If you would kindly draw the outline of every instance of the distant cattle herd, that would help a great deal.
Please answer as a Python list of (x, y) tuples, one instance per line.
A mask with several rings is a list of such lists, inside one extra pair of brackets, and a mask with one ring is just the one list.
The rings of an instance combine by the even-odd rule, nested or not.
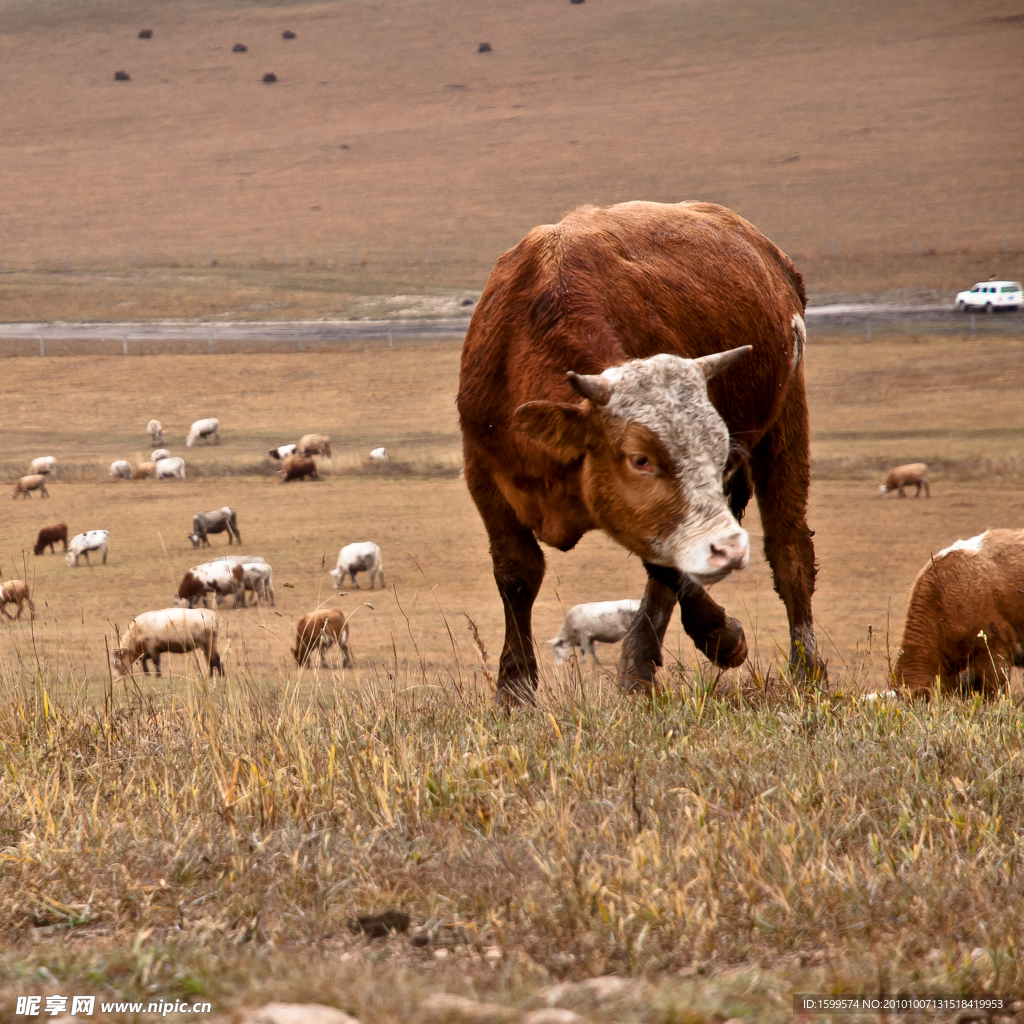
[[(141, 613), (133, 619), (123, 637), (117, 637), (110, 656), (113, 669), (124, 675), (139, 658), (147, 675), (150, 661), (161, 676), (160, 654), (200, 651), (209, 670), (224, 673), (217, 647), (219, 628), (217, 609), (223, 599), (231, 598), (235, 609), (249, 607), (249, 593), (254, 605), (276, 606), (272, 568), (261, 555), (223, 555), (187, 569), (174, 595), (172, 607)], [(344, 669), (353, 666), (349, 644), (349, 618), (336, 609), (317, 610), (301, 617), (296, 626), (295, 660), (300, 666), (308, 663), (311, 652), (319, 650), (321, 663), (328, 648), (338, 645)], [(88, 530), (68, 539), (68, 525), (62, 522), (40, 527), (33, 546), (34, 554), (55, 553), (59, 542), (68, 568), (78, 567), (84, 558), (86, 566), (107, 565), (110, 534), (105, 530)], [(303, 478), (320, 479), (313, 456), (331, 458), (331, 440), (327, 435), (310, 432), (294, 443), (276, 446), (267, 453), (281, 463), (281, 483)], [(108, 477), (118, 480), (186, 479), (184, 460), (163, 447), (152, 450), (150, 461), (133, 466), (125, 459), (111, 462)], [(371, 541), (343, 546), (336, 569), (330, 572), (336, 590), (347, 571), (357, 590), (356, 573), (369, 572), (371, 591), (376, 580), (384, 587), (383, 565), (379, 546)], [(210, 547), (209, 535), (226, 532), (229, 545), (242, 542), (236, 509), (226, 507), (194, 514), (187, 537), (193, 548)], [(53, 455), (33, 459), (29, 474), (15, 481), (14, 496), (28, 498), (33, 491), (49, 498), (46, 482), (58, 476), (59, 462)], [(0, 615), (17, 621), (27, 605), (30, 620), (36, 617), (28, 580), (13, 579), (0, 584)], [(220, 420), (211, 417), (195, 421), (187, 434), (186, 446), (221, 443)], [(152, 418), (145, 428), (152, 445), (165, 444), (163, 423)], [(369, 461), (378, 461), (383, 447), (371, 451)], [(7, 605), (16, 605), (17, 615), (9, 614)]]

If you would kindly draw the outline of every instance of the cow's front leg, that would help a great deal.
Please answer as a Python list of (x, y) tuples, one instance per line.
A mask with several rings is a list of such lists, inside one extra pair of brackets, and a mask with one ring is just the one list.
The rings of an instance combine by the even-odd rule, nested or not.
[[(678, 574), (671, 570), (665, 570), (645, 564), (648, 574), (648, 580), (640, 607), (634, 616), (623, 643), (618, 672), (618, 685), (624, 693), (649, 693), (653, 691), (656, 671), (663, 663), (661, 651), (664, 636), (677, 600)], [(671, 573), (673, 578), (659, 578), (661, 573)], [(652, 570), (659, 570), (659, 576), (652, 575)]]
[(544, 557), (532, 532), (520, 524), (514, 511), (487, 473), (481, 472), (468, 457), (465, 466), (467, 486), (480, 512), (489, 536), (494, 575), (504, 609), (505, 635), (499, 666), (495, 701), (501, 708), (535, 704), (535, 692), (538, 682), (538, 670), (532, 637), (532, 608), (543, 579), (545, 567)]

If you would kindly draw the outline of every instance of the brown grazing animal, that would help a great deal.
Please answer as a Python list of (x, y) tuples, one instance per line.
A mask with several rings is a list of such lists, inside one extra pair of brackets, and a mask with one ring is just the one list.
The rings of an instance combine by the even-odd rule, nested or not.
[(324, 651), (337, 642), (342, 652), (344, 669), (353, 665), (348, 644), (349, 632), (347, 619), (342, 612), (337, 609), (316, 611), (302, 616), (296, 625), (296, 646), (292, 652), (297, 664), (302, 665), (307, 664), (311, 653), (315, 650), (319, 651), (321, 664), (325, 661)]
[(145, 462), (139, 464), (132, 473), (132, 480), (149, 479), (155, 476), (156, 463), (152, 462)]
[(915, 497), (919, 497), (923, 486), (926, 496), (930, 498), (930, 492), (927, 478), (928, 468), (925, 463), (916, 463), (896, 467), (890, 470), (887, 476), (885, 484), (880, 486), (880, 494), (885, 496), (897, 489), (900, 498), (905, 497), (904, 487), (916, 484), (917, 489)]
[(219, 621), (216, 612), (203, 609), (186, 609), (176, 607), (142, 613), (134, 618), (122, 640), (122, 645), (110, 651), (111, 668), (121, 676), (128, 672), (136, 660), (142, 658), (143, 673), (149, 674), (148, 661), (154, 661), (157, 678), (161, 677), (160, 657), (162, 653), (187, 653), (193, 651), (202, 651), (210, 674), (218, 670), (223, 677), (224, 671), (217, 648)]
[(1008, 684), (1011, 666), (1024, 667), (1024, 530), (995, 529), (956, 543), (934, 555), (918, 574), (911, 588), (901, 648), (895, 667), (896, 682), (915, 696), (930, 696), (936, 684), (948, 692), (976, 691), (992, 697)]
[[(29, 584), (23, 579), (12, 579), (0, 584), (0, 612), (8, 619), (20, 619), (24, 603), (28, 604), (30, 611), (30, 618), (34, 621), (34, 604), (30, 597)], [(7, 604), (17, 604), (17, 616), (10, 616), (3, 607)]]
[(279, 472), (281, 483), (286, 483), (292, 480), (298, 480), (308, 477), (314, 480), (319, 480), (317, 468), (314, 461), (297, 454), (293, 454), (283, 459), (282, 468)]
[(642, 604), (623, 645), (618, 684), (627, 692), (651, 692), (665, 631), (677, 600), (685, 630), (708, 657), (722, 667), (742, 664), (748, 650), (742, 628), (703, 589), (748, 562), (748, 536), (738, 523), (753, 491), (758, 497), (767, 557), (789, 617), (792, 662), (800, 677), (825, 678), (813, 630), (814, 549), (805, 517), (809, 482), (809, 428), (802, 359), (805, 341), (803, 281), (787, 256), (739, 215), (715, 204), (630, 202), (606, 208), (581, 207), (557, 224), (538, 227), (499, 259), (474, 313), (463, 349), (458, 404), (463, 435), (465, 481), (485, 523), (506, 624), (496, 698), (500, 704), (531, 702), (538, 681), (530, 614), (545, 571), (539, 542), (569, 551), (588, 530), (601, 529), (642, 558), (649, 577)]
[(47, 474), (33, 474), (22, 477), (15, 482), (12, 496), (15, 500), (19, 494), (23, 495), (25, 499), (28, 499), (31, 492), (35, 490), (39, 490), (41, 499), (49, 496), (46, 486)]
[(57, 523), (40, 528), (34, 547), (34, 554), (38, 556), (43, 554), (46, 547), (50, 547), (51, 553), (55, 553), (54, 544), (59, 541), (63, 543), (63, 551), (66, 555), (68, 543), (67, 523)]

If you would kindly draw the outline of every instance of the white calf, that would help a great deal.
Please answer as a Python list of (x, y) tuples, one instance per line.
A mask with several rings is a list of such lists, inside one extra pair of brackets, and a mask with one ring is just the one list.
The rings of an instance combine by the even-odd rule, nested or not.
[(623, 639), (639, 606), (639, 600), (627, 600), (598, 602), (577, 605), (570, 610), (558, 634), (548, 642), (552, 647), (556, 663), (561, 664), (571, 655), (573, 648), (580, 647), (583, 652), (582, 661), (587, 653), (600, 665), (593, 646), (594, 642), (614, 643)]
[(133, 471), (130, 463), (126, 460), (117, 460), (111, 463), (109, 470), (109, 476), (113, 478), (132, 479), (133, 475)]

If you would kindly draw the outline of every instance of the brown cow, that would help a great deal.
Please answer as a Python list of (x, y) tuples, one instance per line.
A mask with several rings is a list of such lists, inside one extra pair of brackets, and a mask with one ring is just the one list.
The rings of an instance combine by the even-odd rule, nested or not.
[(55, 553), (54, 544), (59, 541), (63, 543), (63, 553), (67, 553), (67, 523), (57, 523), (40, 528), (34, 547), (34, 554), (38, 556), (43, 554), (46, 547), (50, 547), (51, 553)]
[(49, 497), (48, 491), (46, 487), (47, 474), (33, 474), (22, 477), (15, 482), (12, 496), (15, 500), (19, 494), (23, 495), (24, 499), (28, 499), (30, 494), (34, 490), (38, 490), (40, 494), (40, 498)]
[(282, 461), (282, 468), (279, 472), (281, 483), (286, 483), (292, 480), (298, 480), (308, 477), (314, 480), (320, 480), (314, 460), (295, 454), (291, 454)]
[(880, 492), (882, 496), (886, 496), (893, 491), (897, 491), (900, 498), (905, 498), (905, 487), (916, 485), (916, 497), (919, 497), (923, 486), (926, 497), (930, 497), (930, 491), (928, 481), (928, 466), (922, 462), (895, 467), (889, 471), (884, 485), (880, 485)]
[(343, 668), (351, 668), (352, 664), (348, 642), (349, 633), (347, 617), (338, 609), (316, 611), (302, 616), (296, 625), (296, 646), (292, 652), (297, 664), (302, 665), (307, 663), (313, 650), (319, 650), (321, 664), (325, 661), (324, 651), (337, 642), (341, 650), (343, 661)]
[(933, 556), (917, 575), (911, 589), (901, 647), (894, 671), (897, 682), (913, 696), (930, 696), (936, 685), (949, 692), (976, 691), (990, 698), (1008, 685), (1012, 665), (1024, 667), (1024, 530), (993, 529), (967, 540), (960, 540)]
[(651, 691), (669, 618), (678, 599), (684, 628), (703, 652), (720, 666), (740, 665), (748, 653), (742, 628), (703, 589), (748, 562), (748, 537), (738, 522), (753, 490), (758, 497), (767, 556), (789, 617), (792, 662), (801, 678), (825, 678), (813, 631), (814, 549), (805, 517), (809, 478), (809, 430), (802, 361), (805, 339), (803, 281), (788, 257), (739, 215), (714, 204), (631, 202), (607, 208), (581, 207), (558, 224), (537, 227), (498, 261), (474, 314), (464, 343), (458, 402), (463, 433), (465, 479), (488, 532), (496, 582), (505, 607), (506, 629), (496, 697), (500, 703), (532, 702), (537, 676), (530, 614), (545, 571), (539, 541), (569, 551), (587, 531), (600, 528), (643, 559), (649, 578), (642, 603), (623, 645), (618, 681), (625, 691)]
[[(34, 604), (31, 598), (28, 582), (23, 579), (12, 579), (0, 584), (0, 613), (10, 619), (20, 619), (24, 603), (28, 604), (30, 612), (30, 618), (34, 621)], [(17, 616), (10, 616), (3, 607), (8, 603), (17, 605)]]
[(155, 474), (156, 462), (144, 462), (138, 464), (132, 474), (132, 480), (147, 479), (151, 479)]

